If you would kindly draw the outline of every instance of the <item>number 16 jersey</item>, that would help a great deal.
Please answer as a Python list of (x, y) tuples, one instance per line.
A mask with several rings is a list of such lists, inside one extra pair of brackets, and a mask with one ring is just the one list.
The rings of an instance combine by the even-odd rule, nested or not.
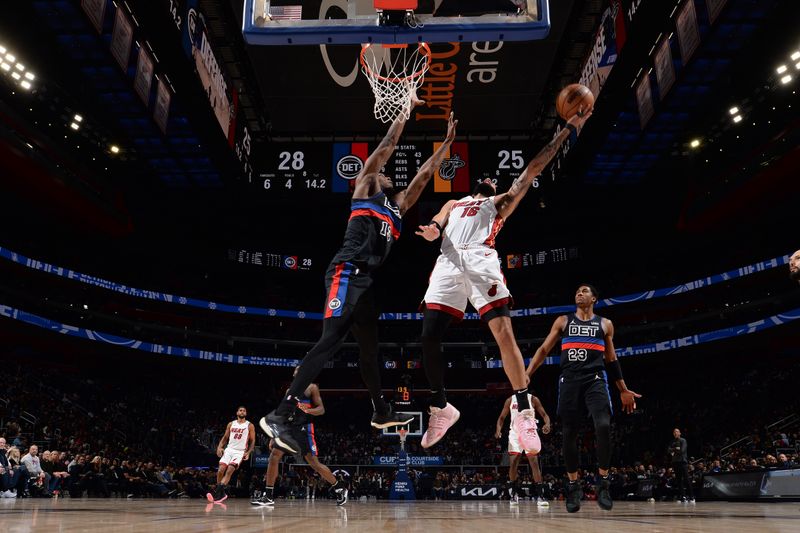
[(602, 325), (602, 317), (595, 315), (587, 321), (579, 319), (574, 313), (566, 316), (567, 320), (566, 329), (562, 332), (561, 351), (561, 365), (562, 373), (571, 376), (585, 375), (604, 371), (605, 335)]
[(444, 232), (441, 248), (442, 253), (447, 253), (457, 249), (463, 249), (482, 245), (494, 249), (495, 239), (503, 224), (503, 218), (499, 216), (493, 197), (487, 198), (475, 198), (470, 195), (459, 200), (452, 206)]

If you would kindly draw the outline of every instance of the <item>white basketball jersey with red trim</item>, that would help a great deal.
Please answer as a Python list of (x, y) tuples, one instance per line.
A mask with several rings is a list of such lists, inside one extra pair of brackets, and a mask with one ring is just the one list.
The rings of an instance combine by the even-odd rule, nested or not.
[(474, 199), (471, 195), (457, 201), (451, 209), (445, 229), (441, 249), (444, 252), (455, 249), (464, 249), (474, 245), (483, 245), (493, 248), (496, 236), (503, 224), (503, 218), (499, 216), (494, 201), (494, 197)]
[[(519, 412), (518, 407), (518, 403), (516, 398), (516, 394), (511, 396), (510, 413), (510, 419), (511, 427), (513, 428), (514, 421)], [(528, 393), (527, 395), (529, 404), (532, 408), (533, 403), (532, 400), (532, 394)]]
[(246, 419), (241, 425), (238, 421), (234, 420), (231, 425), (227, 447), (229, 449), (239, 451), (245, 451), (247, 447), (250, 423)]

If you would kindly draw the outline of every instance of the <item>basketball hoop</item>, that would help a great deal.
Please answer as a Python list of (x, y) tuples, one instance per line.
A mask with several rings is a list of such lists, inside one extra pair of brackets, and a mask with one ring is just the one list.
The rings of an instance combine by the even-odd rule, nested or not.
[(397, 44), (363, 44), (360, 56), (361, 69), (369, 81), (375, 96), (374, 114), (376, 118), (385, 123), (391, 122), (401, 115), (408, 121), (411, 109), (411, 97), (422, 83), (429, 66), (431, 51), (426, 43), (422, 42), (417, 45)]

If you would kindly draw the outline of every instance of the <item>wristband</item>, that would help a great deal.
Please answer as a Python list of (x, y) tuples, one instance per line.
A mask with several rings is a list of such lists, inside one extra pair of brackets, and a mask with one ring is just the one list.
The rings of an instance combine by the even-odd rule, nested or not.
[(435, 225), (439, 231), (441, 233), (443, 229), (441, 225), (437, 222), (435, 220), (431, 220), (429, 224), (427, 225)]
[(614, 382), (621, 380), (623, 380), (622, 370), (618, 358), (613, 361), (605, 364), (608, 374)]
[(565, 127), (571, 131), (571, 134), (577, 135), (578, 132), (576, 126), (570, 123), (567, 123)]

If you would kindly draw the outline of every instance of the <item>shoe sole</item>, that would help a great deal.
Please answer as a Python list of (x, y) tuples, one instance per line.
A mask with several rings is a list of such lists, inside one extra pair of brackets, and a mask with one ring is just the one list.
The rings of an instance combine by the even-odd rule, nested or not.
[(274, 505), (274, 501), (272, 502), (267, 503), (259, 502), (251, 502), (251, 505), (261, 507), (266, 507)]
[(456, 415), (455, 419), (451, 425), (450, 426), (440, 437), (426, 445), (421, 444), (422, 449), (427, 449), (433, 446), (439, 442), (446, 434), (448, 430), (456, 424), (460, 418), (460, 411), (456, 411)]
[(607, 506), (603, 504), (602, 505), (598, 499), (598, 505), (602, 510), (606, 511), (610, 511), (613, 507), (613, 502), (609, 505)]
[(405, 421), (393, 421), (381, 424), (376, 423), (371, 421), (371, 426), (377, 429), (384, 429), (396, 426), (408, 425), (412, 420), (413, 422), (413, 417)]
[(341, 500), (341, 504), (338, 500), (337, 502), (337, 506), (342, 506), (346, 504), (348, 500), (348, 492), (346, 489), (344, 492), (344, 497), (342, 502)]
[(271, 439), (275, 436), (267, 423), (266, 418), (267, 417), (262, 417), (259, 421), (259, 425), (263, 432), (264, 431)]
[(214, 498), (212, 494), (207, 492), (206, 497), (209, 503), (214, 503)]
[(228, 495), (226, 495), (221, 498), (222, 499), (216, 500), (215, 499), (213, 503), (217, 504), (221, 504), (223, 502), (228, 499)]
[(259, 427), (271, 438), (275, 441), (275, 444), (283, 451), (295, 455), (299, 454), (299, 450), (289, 445), (272, 431), (269, 425), (266, 420), (266, 417), (262, 417), (259, 421)]

